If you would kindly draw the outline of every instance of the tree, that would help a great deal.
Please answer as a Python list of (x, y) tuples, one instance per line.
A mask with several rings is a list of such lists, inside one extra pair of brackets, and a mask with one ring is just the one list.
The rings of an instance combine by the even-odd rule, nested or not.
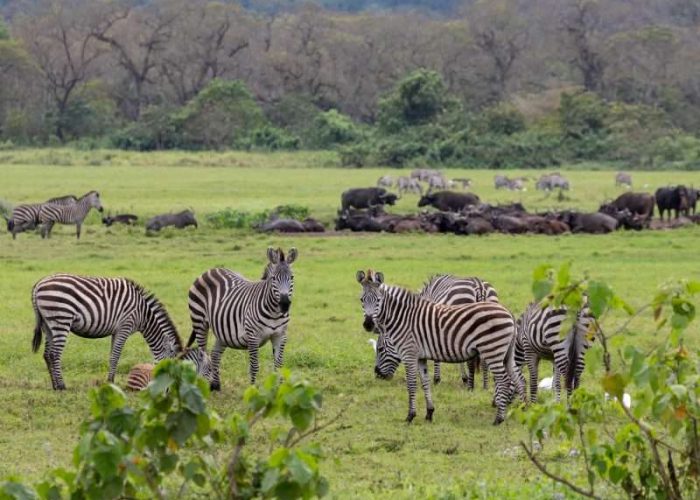
[(36, 63), (43, 77), (45, 86), (54, 104), (56, 113), (55, 122), (55, 134), (62, 141), (66, 140), (65, 133), (67, 115), (73, 95), (92, 75), (92, 70), (97, 59), (102, 56), (103, 52), (92, 39), (86, 6), (75, 3), (50, 0), (40, 5), (39, 13), (33, 16), (22, 16), (16, 24), (17, 32)]
[(596, 92), (603, 90), (603, 80), (607, 63), (602, 53), (600, 27), (603, 14), (600, 9), (600, 4), (593, 0), (573, 0), (565, 7), (561, 22), (561, 27), (572, 55), (570, 62), (581, 74), (583, 81), (584, 88), (589, 91)]

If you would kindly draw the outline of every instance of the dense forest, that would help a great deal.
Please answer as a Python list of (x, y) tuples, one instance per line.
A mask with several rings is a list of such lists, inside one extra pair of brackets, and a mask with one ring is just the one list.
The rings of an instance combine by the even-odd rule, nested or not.
[(339, 148), (344, 163), (359, 166), (372, 162), (393, 165), (428, 162), (459, 165), (540, 166), (579, 160), (614, 160), (633, 166), (696, 168), (700, 159), (700, 0), (495, 0), (491, 1), (363, 0), (326, 0), (316, 4), (286, 0), (246, 0), (242, 4), (201, 0), (114, 1), (68, 0), (0, 1), (4, 19), (0, 25), (0, 145), (75, 143), (83, 147), (107, 146), (138, 149), (185, 148)]

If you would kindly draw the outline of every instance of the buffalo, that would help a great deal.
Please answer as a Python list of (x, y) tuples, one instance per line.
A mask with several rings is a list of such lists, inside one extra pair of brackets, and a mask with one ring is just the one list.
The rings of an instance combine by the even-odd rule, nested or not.
[(102, 222), (105, 226), (109, 227), (116, 223), (128, 225), (134, 225), (138, 218), (136, 215), (130, 214), (120, 214), (113, 216), (109, 215), (102, 218)]
[(590, 213), (581, 213), (570, 211), (564, 211), (559, 214), (559, 220), (567, 224), (570, 228), (572, 232), (580, 232), (598, 234), (611, 232), (617, 229), (619, 224), (617, 220), (609, 215), (600, 212)]
[(373, 187), (371, 188), (358, 188), (350, 189), (342, 193), (341, 198), (341, 205), (343, 212), (352, 207), (359, 209), (368, 209), (377, 206), (382, 206), (385, 204), (394, 205), (399, 196), (388, 192), (383, 188)]
[(277, 232), (288, 233), (311, 232), (324, 232), (325, 230), (324, 226), (319, 222), (312, 218), (308, 218), (303, 221), (299, 221), (294, 219), (277, 219), (269, 221), (259, 226), (257, 229), (262, 232)]
[(163, 214), (155, 216), (148, 220), (146, 224), (146, 231), (159, 231), (163, 228), (169, 226), (174, 226), (179, 229), (192, 225), (197, 229), (198, 225), (193, 212), (189, 210), (186, 210), (176, 214)]
[(628, 192), (621, 195), (613, 201), (609, 203), (601, 205), (599, 211), (605, 213), (611, 214), (617, 211), (629, 210), (633, 215), (638, 216), (642, 219), (649, 220), (653, 217), (654, 205), (655, 200), (654, 196), (648, 193), (638, 193)]
[(675, 218), (679, 217), (679, 211), (687, 215), (689, 207), (689, 196), (688, 189), (684, 186), (660, 188), (656, 191), (655, 197), (659, 212), (659, 216), (663, 221), (664, 212), (668, 210), (668, 218), (671, 219), (671, 210), (675, 210)]
[(692, 188), (688, 188), (688, 207), (694, 216), (695, 215), (697, 202), (700, 195), (700, 191), (696, 189)]
[(432, 206), (442, 211), (459, 212), (470, 206), (477, 205), (480, 200), (477, 195), (470, 193), (459, 193), (448, 191), (443, 191), (425, 195), (418, 201), (418, 207), (428, 206)]

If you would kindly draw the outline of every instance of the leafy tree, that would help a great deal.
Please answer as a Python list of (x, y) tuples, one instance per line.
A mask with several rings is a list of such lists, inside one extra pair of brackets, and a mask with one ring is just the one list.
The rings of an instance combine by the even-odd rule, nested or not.
[[(520, 419), (530, 433), (531, 441), (545, 442), (545, 436), (565, 439), (580, 450), (586, 473), (584, 485), (565, 474), (554, 473), (530, 443), (520, 443), (533, 464), (545, 475), (585, 497), (598, 498), (611, 496), (611, 492), (632, 498), (696, 498), (700, 492), (700, 436), (697, 431), (700, 414), (700, 358), (686, 347), (684, 337), (696, 314), (695, 298), (700, 292), (700, 282), (689, 281), (663, 287), (647, 305), (634, 310), (605, 283), (588, 279), (572, 279), (568, 264), (557, 271), (546, 265), (535, 270), (533, 288), (535, 298), (568, 305), (573, 309), (581, 305), (584, 295), (588, 295), (591, 311), (598, 320), (599, 328), (590, 334), (599, 342), (587, 352), (586, 370), (590, 377), (599, 377), (601, 365), (604, 371), (595, 390), (576, 389), (568, 407), (553, 400), (520, 413)], [(619, 347), (625, 335), (634, 335), (630, 323), (649, 311), (653, 313), (658, 342), (652, 350), (631, 344), (623, 349), (619, 365), (614, 365), (610, 349)], [(617, 309), (630, 317), (613, 332), (605, 328), (605, 317)], [(606, 432), (598, 432), (602, 425)]]
[[(207, 407), (208, 383), (197, 375), (193, 365), (174, 360), (164, 360), (156, 367), (154, 379), (136, 406), (129, 406), (125, 395), (117, 386), (106, 384), (90, 392), (91, 414), (81, 427), (80, 440), (74, 452), (73, 469), (54, 469), (43, 482), (30, 486), (13, 477), (0, 484), (0, 498), (19, 499), (40, 498), (44, 499), (67, 498), (101, 499), (106, 498), (174, 498), (192, 495), (213, 498), (307, 498), (325, 495), (329, 486), (319, 472), (320, 449), (316, 445), (299, 446), (300, 442), (320, 429), (315, 417), (321, 406), (321, 396), (314, 388), (283, 371), (281, 377), (273, 374), (259, 387), (249, 387), (244, 394), (246, 410), (225, 422)], [(270, 456), (255, 456), (245, 448), (261, 420), (280, 416), (292, 424), (288, 430), (270, 432)], [(231, 453), (222, 457), (220, 450), (227, 445), (231, 447)]]
[(331, 110), (318, 114), (314, 120), (310, 131), (309, 132), (311, 145), (320, 148), (331, 148), (337, 145), (346, 144), (353, 142), (359, 139), (361, 134), (357, 125), (348, 117), (340, 113), (336, 110)]

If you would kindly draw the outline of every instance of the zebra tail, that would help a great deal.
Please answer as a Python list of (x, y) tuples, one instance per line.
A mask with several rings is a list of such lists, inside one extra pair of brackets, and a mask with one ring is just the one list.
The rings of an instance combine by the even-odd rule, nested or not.
[(580, 348), (579, 329), (577, 324), (574, 324), (571, 332), (569, 336), (569, 343), (567, 353), (567, 369), (565, 378), (566, 390), (568, 391), (572, 391), (574, 387), (577, 361), (580, 354)]
[(42, 333), (43, 319), (35, 305), (35, 315), (36, 323), (34, 331), (34, 334), (32, 342), (32, 350), (34, 353), (38, 352), (39, 348), (41, 345), (42, 337)]
[(197, 330), (193, 329), (188, 341), (186, 347), (191, 347), (194, 343), (196, 339), (196, 331)]
[(525, 398), (525, 389), (519, 382), (519, 378), (516, 373), (515, 364), (515, 355), (517, 328), (516, 329), (516, 335), (513, 335), (506, 354), (505, 363), (505, 367), (507, 375), (521, 398)]

